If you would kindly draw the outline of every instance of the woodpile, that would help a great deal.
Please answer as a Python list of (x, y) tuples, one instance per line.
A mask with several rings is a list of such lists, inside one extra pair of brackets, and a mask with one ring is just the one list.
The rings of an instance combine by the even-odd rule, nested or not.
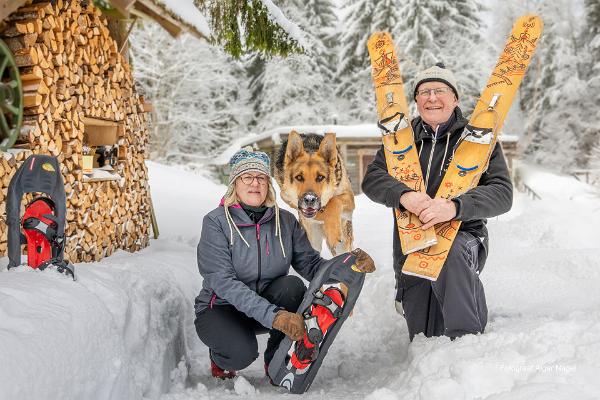
[[(73, 262), (99, 260), (119, 249), (136, 251), (149, 245), (150, 207), (147, 170), (144, 163), (148, 138), (148, 133), (143, 103), (135, 90), (131, 69), (122, 56), (109, 31), (107, 21), (91, 1), (72, 0), (57, 0), (52, 2), (36, 2), (20, 8), (5, 21), (7, 27), (0, 34), (13, 53), (21, 74), (24, 98), (24, 119), (17, 147), (25, 148), (33, 152), (57, 156), (61, 164), (67, 198), (66, 257)], [(91, 129), (85, 121), (111, 121), (119, 125), (117, 141), (120, 157), (113, 171), (121, 179), (109, 181), (86, 182), (82, 170), (83, 147)], [(10, 177), (26, 156), (24, 152), (14, 158), (0, 157), (1, 188), (0, 203), (3, 203)], [(6, 253), (6, 225), (0, 222), (0, 256)], [(5, 215), (2, 207), (0, 215)]]

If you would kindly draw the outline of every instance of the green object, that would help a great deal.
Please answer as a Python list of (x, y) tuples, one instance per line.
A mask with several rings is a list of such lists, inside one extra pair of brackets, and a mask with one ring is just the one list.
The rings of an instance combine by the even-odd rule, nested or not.
[(204, 14), (209, 16), (213, 43), (223, 46), (224, 50), (238, 60), (242, 55), (254, 52), (259, 52), (266, 55), (275, 55), (286, 56), (293, 53), (300, 53), (304, 51), (295, 40), (289, 37), (285, 30), (270, 18), (267, 10), (261, 0), (242, 1), (236, 0), (196, 0), (195, 3)]
[(18, 137), (21, 128), (23, 117), (23, 100), (22, 85), (19, 71), (14, 58), (10, 50), (4, 41), (0, 40), (0, 141), (0, 151), (4, 151), (13, 146)]

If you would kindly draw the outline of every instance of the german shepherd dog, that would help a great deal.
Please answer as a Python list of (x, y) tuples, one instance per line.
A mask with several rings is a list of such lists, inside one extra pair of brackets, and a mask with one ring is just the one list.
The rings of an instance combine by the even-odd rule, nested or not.
[(304, 229), (313, 248), (321, 252), (323, 238), (333, 255), (351, 251), (353, 247), (352, 213), (355, 207), (353, 193), (348, 175), (336, 145), (335, 133), (328, 133), (323, 136), (314, 134), (304, 135), (292, 131), (280, 148), (275, 167), (275, 178), (281, 189), (281, 198), (291, 207), (298, 210), (299, 220)]

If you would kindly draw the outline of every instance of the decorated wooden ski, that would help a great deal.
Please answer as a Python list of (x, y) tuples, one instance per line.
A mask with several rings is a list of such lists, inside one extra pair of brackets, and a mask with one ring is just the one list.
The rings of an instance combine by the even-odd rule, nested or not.
[[(414, 134), (408, 118), (409, 111), (403, 88), (403, 84), (398, 61), (391, 35), (386, 32), (378, 32), (371, 35), (367, 45), (370, 56), (377, 104), (377, 109), (386, 161), (389, 174), (414, 190), (425, 192), (419, 159), (414, 140)], [(422, 224), (418, 217), (407, 211), (401, 211), (395, 208), (395, 213), (402, 251), (407, 254), (429, 247), (437, 242), (435, 231), (433, 227), (425, 231), (421, 229)]]
[[(481, 176), (486, 170), (500, 130), (535, 50), (543, 28), (543, 22), (538, 16), (527, 15), (518, 19), (514, 25), (512, 31), (487, 84), (482, 93), (468, 124), (465, 128), (451, 163), (436, 194), (436, 198), (452, 199), (459, 196), (477, 185)], [(438, 241), (436, 245), (410, 254), (404, 264), (403, 273), (433, 280), (437, 279), (460, 226), (460, 221), (449, 221), (435, 225)]]

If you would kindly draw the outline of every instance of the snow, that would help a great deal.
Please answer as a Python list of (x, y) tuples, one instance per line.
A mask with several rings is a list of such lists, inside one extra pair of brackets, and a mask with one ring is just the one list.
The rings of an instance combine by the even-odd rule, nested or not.
[[(405, 323), (393, 308), (394, 284), (391, 262), (392, 220), (390, 211), (369, 201), (364, 195), (357, 196), (354, 216), (356, 245), (371, 253), (379, 269), (368, 277), (352, 317), (344, 325), (309, 392), (303, 398), (391, 400), (422, 399), (597, 399), (600, 393), (600, 301), (598, 294), (600, 248), (595, 231), (600, 222), (599, 192), (571, 177), (551, 174), (541, 169), (521, 164), (518, 175), (543, 198), (535, 201), (516, 191), (514, 207), (509, 213), (489, 221), (491, 252), (482, 275), (490, 312), (486, 334), (456, 339), (416, 337), (410, 344)], [(22, 267), (6, 272), (7, 258), (0, 258), (0, 399), (161, 399), (165, 400), (252, 399), (276, 399), (286, 392), (267, 383), (260, 359), (231, 381), (217, 381), (210, 377), (207, 349), (197, 338), (193, 322), (193, 301), (202, 283), (196, 267), (196, 247), (203, 215), (215, 206), (225, 189), (202, 175), (186, 171), (183, 167), (170, 167), (148, 162), (151, 188), (161, 234), (148, 248), (134, 254), (122, 252), (96, 263), (76, 264), (77, 282), (52, 271), (41, 272)], [(259, 336), (259, 348), (264, 350), (266, 335)]]
[(304, 32), (293, 22), (286, 18), (282, 11), (270, 0), (261, 0), (261, 1), (268, 11), (270, 19), (274, 20), (274, 22), (282, 28), (291, 38), (297, 42), (299, 46), (305, 49), (311, 49), (305, 38)]
[(193, 0), (154, 0), (154, 1), (163, 5), (170, 12), (179, 18), (179, 19), (195, 28), (200, 33), (207, 38), (211, 37), (211, 34), (209, 26), (204, 16), (194, 4)]

